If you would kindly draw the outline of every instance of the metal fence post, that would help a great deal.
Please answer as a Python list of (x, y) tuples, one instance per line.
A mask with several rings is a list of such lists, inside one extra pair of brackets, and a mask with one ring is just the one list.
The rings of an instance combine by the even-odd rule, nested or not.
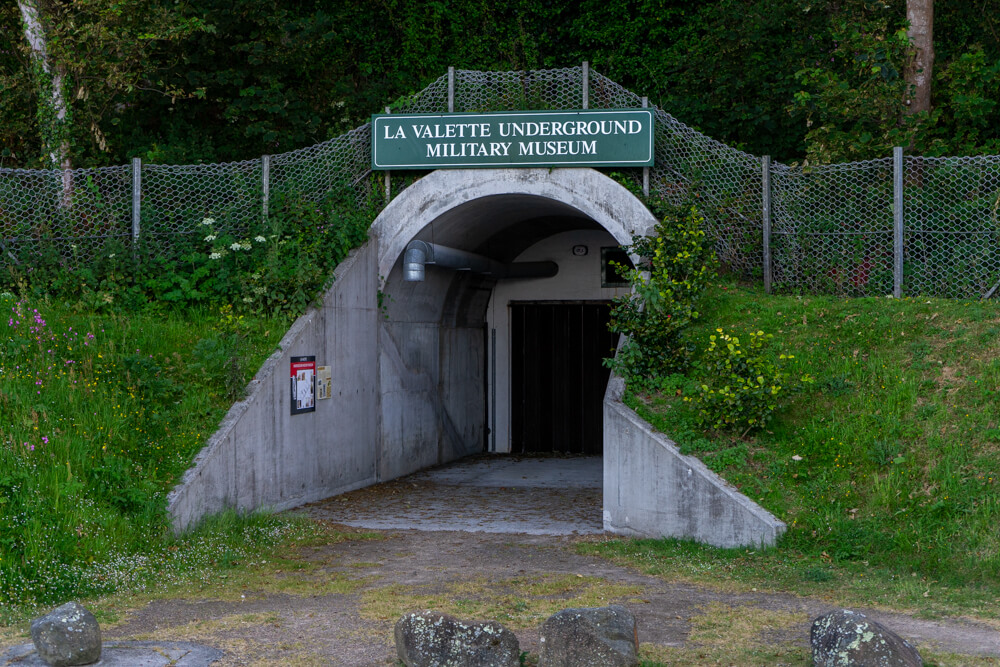
[(448, 66), (448, 113), (454, 113), (455, 101), (455, 68), (452, 66)]
[(772, 228), (771, 213), (771, 156), (762, 156), (762, 188), (763, 210), (763, 275), (765, 294), (772, 294), (772, 277), (771, 244), (770, 246)]
[[(391, 200), (391, 173), (388, 169), (384, 172), (385, 186), (385, 200), (387, 205)], [(386, 114), (390, 114), (391, 110), (390, 107), (386, 106), (385, 111)]]
[(135, 250), (140, 234), (141, 194), (141, 158), (135, 157), (132, 161), (132, 242), (133, 250)]
[(893, 238), (894, 242), (893, 254), (894, 258), (893, 274), (894, 278), (893, 294), (894, 298), (902, 298), (904, 213), (903, 208), (904, 160), (903, 147), (894, 147), (893, 152), (894, 200), (893, 204), (894, 224)]
[(271, 156), (266, 154), (261, 156), (262, 168), (262, 206), (263, 220), (266, 225), (269, 214), (270, 173)]
[[(642, 187), (644, 196), (648, 198), (649, 196), (649, 180), (650, 172), (649, 167), (643, 167), (643, 183)], [(643, 108), (648, 108), (648, 97), (644, 96), (641, 102)]]
[(589, 109), (589, 61), (583, 61), (582, 66), (582, 109)]

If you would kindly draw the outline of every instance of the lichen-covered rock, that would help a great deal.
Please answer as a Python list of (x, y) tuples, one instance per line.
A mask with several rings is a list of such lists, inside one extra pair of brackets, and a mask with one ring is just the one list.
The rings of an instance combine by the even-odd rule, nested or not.
[(430, 611), (406, 613), (395, 625), (395, 640), (398, 658), (408, 667), (518, 667), (520, 659), (520, 646), (515, 635), (499, 623), (494, 621), (467, 623), (447, 614)]
[(859, 612), (843, 610), (836, 611), (816, 619), (813, 623), (810, 635), (813, 659), (815, 667), (920, 667), (924, 664), (916, 648), (893, 632)]
[(87, 609), (75, 602), (70, 602), (31, 622), (30, 632), (36, 651), (41, 658), (54, 667), (65, 667), (90, 664), (100, 660), (102, 644), (99, 625), (95, 617)]
[(637, 653), (638, 647), (637, 626), (634, 616), (624, 606), (612, 605), (607, 607), (567, 609), (558, 612), (545, 621), (541, 629), (539, 667), (633, 667), (638, 665)]

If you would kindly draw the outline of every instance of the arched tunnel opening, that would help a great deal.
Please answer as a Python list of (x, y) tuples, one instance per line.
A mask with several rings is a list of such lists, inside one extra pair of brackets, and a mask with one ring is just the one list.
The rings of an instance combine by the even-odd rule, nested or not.
[[(602, 454), (602, 401), (609, 373), (602, 360), (612, 355), (618, 338), (607, 329), (611, 300), (629, 290), (609, 266), (610, 257), (620, 257), (619, 241), (591, 217), (564, 202), (529, 194), (498, 194), (471, 200), (442, 212), (406, 241), (412, 252), (401, 252), (383, 282), (383, 311), (380, 323), (380, 378), (382, 385), (381, 479), (391, 479), (402, 473), (482, 452), (525, 454)], [(445, 261), (425, 263), (416, 278), (414, 262), (434, 255), (434, 248)]]

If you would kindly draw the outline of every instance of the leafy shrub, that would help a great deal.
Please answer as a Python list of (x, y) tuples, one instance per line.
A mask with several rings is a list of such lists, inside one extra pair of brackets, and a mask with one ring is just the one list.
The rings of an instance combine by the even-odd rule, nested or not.
[(613, 332), (625, 334), (628, 339), (615, 358), (606, 360), (606, 364), (629, 381), (633, 386), (642, 387), (658, 378), (685, 371), (689, 366), (693, 347), (683, 339), (683, 331), (700, 316), (696, 303), (715, 273), (714, 253), (702, 230), (703, 218), (693, 208), (669, 210), (655, 229), (656, 235), (651, 237), (635, 236), (628, 252), (639, 257), (646, 263), (636, 268), (617, 266), (619, 272), (626, 277), (633, 287), (633, 293), (616, 299), (612, 308), (610, 327)]
[(836, 20), (830, 28), (835, 45), (830, 54), (833, 65), (818, 62), (797, 72), (794, 76), (803, 89), (794, 94), (794, 103), (787, 111), (806, 113), (808, 128), (805, 138), (808, 161), (821, 164), (845, 160), (871, 159), (891, 154), (893, 146), (910, 144), (915, 131), (917, 117), (906, 113), (905, 101), (910, 92), (902, 72), (911, 47), (905, 26), (899, 24), (897, 16), (870, 16), (867, 26), (848, 19)]
[(800, 384), (814, 381), (807, 374), (796, 380), (792, 380), (786, 364), (795, 356), (780, 354), (776, 361), (768, 348), (773, 335), (761, 331), (751, 332), (742, 342), (737, 336), (726, 333), (720, 328), (712, 335), (698, 365), (703, 381), (695, 395), (685, 397), (685, 401), (693, 402), (698, 409), (698, 421), (701, 426), (718, 429), (741, 429), (743, 433), (764, 426), (778, 407), (781, 399)]
[(368, 227), (377, 213), (375, 205), (359, 206), (353, 188), (343, 184), (316, 202), (296, 192), (275, 193), (267, 219), (233, 221), (228, 213), (192, 217), (155, 209), (144, 211), (144, 229), (155, 230), (162, 225), (180, 226), (179, 233), (144, 232), (133, 247), (115, 239), (91, 248), (70, 244), (72, 257), (63, 257), (55, 228), (49, 229), (16, 267), (9, 267), (9, 275), (0, 275), (0, 283), (40, 298), (51, 296), (80, 303), (92, 311), (109, 312), (146, 307), (155, 309), (231, 305), (242, 311), (297, 316), (328, 286), (334, 269), (350, 250), (365, 241)]
[(917, 139), (916, 152), (929, 155), (982, 154), (995, 154), (1000, 152), (1000, 103), (1000, 60), (990, 57), (979, 44), (972, 44), (967, 51), (935, 71), (935, 106)]

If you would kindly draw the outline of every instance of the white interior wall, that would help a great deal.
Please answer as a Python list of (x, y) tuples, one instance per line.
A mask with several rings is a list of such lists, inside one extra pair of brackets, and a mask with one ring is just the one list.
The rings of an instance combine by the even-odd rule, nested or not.
[[(629, 288), (601, 288), (601, 248), (621, 245), (610, 233), (600, 230), (574, 230), (553, 235), (530, 247), (517, 257), (517, 261), (555, 261), (559, 266), (559, 273), (552, 278), (529, 279), (510, 279), (499, 281), (494, 289), (487, 310), (487, 324), (491, 333), (496, 332), (495, 358), (490, 357), (490, 372), (495, 368), (495, 377), (490, 379), (488, 390), (490, 451), (511, 452), (511, 388), (510, 384), (511, 362), (510, 303), (518, 301), (609, 301), (615, 297), (629, 293)], [(572, 251), (575, 245), (587, 245), (588, 253), (583, 256), (575, 256)], [(495, 354), (491, 348), (486, 354)]]

